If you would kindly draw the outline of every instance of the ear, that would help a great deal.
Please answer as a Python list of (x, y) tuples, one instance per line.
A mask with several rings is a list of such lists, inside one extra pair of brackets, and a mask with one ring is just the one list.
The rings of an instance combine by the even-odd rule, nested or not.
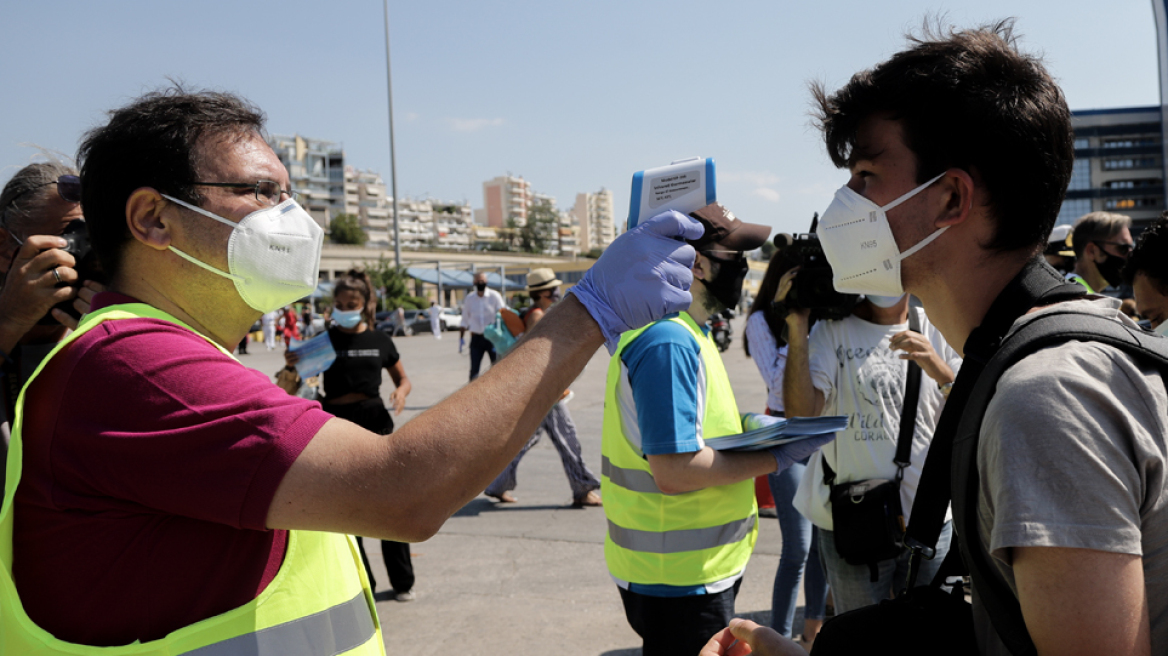
[(972, 213), (976, 186), (974, 175), (962, 169), (956, 168), (951, 168), (946, 173), (944, 177), (936, 183), (943, 189), (942, 202), (942, 212), (935, 224), (937, 228), (952, 226), (960, 224), (966, 221)]
[(152, 249), (164, 250), (171, 244), (171, 223), (176, 216), (178, 206), (168, 202), (156, 189), (144, 187), (133, 191), (126, 205), (126, 217), (128, 228), (135, 239)]
[(698, 251), (695, 255), (695, 260), (692, 268), (692, 272), (695, 280), (704, 280), (713, 277), (713, 271), (714, 265), (710, 259)]

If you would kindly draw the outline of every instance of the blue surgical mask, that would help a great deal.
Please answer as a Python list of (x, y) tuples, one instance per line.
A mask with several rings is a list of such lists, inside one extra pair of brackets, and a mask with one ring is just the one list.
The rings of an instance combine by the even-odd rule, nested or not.
[(362, 312), (359, 310), (346, 311), (334, 309), (332, 316), (333, 320), (342, 328), (350, 329), (359, 325), (362, 320)]

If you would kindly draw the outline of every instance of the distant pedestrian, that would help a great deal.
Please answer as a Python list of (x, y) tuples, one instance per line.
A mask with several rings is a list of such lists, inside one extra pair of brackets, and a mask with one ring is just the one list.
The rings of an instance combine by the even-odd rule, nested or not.
[(432, 332), (436, 340), (442, 338), (441, 329), (441, 309), (436, 300), (432, 300), (429, 312), (429, 320)]
[(463, 320), (471, 334), (470, 345), (470, 381), (476, 379), (479, 374), (482, 357), (486, 354), (492, 364), (496, 361), (496, 353), (492, 344), (483, 335), (484, 329), (494, 321), (496, 313), (505, 307), (505, 302), (501, 294), (488, 288), (486, 274), (479, 271), (474, 278), (475, 292), (468, 295), (464, 301), (462, 312)]
[(261, 317), (261, 328), (263, 335), (265, 345), (269, 351), (275, 349), (276, 345), (276, 330), (279, 317), (279, 312), (274, 310), (264, 313)]
[[(539, 429), (546, 433), (559, 453), (572, 490), (574, 507), (601, 506), (601, 500), (597, 491), (600, 487), (600, 482), (583, 460), (581, 447), (572, 418), (567, 409), (568, 391), (549, 411)], [(550, 268), (533, 269), (527, 276), (528, 290), (533, 304), (522, 316), (526, 331), (530, 330), (544, 315), (549, 308), (560, 299), (559, 287), (562, 283)], [(519, 462), (524, 456), (541, 438), (538, 430), (521, 451), (487, 489), (485, 494), (502, 502), (516, 502), (516, 498), (509, 493), (517, 486), (516, 472)]]

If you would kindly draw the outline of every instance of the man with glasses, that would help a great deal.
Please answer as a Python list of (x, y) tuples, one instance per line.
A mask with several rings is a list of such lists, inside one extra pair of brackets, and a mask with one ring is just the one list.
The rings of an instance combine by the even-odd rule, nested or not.
[[(642, 637), (645, 656), (693, 654), (733, 616), (735, 598), (758, 531), (753, 479), (789, 465), (780, 453), (715, 451), (706, 442), (742, 431), (741, 420), (723, 363), (705, 322), (716, 313), (737, 305), (748, 266), (743, 253), (762, 246), (771, 230), (766, 226), (742, 222), (716, 202), (692, 214), (706, 227), (704, 237), (690, 242), (698, 252), (693, 271), (693, 299), (686, 311), (624, 335), (610, 363), (606, 388), (602, 446), (602, 492), (608, 525), (605, 552), (609, 572), (617, 584), (630, 626)], [(794, 459), (802, 459), (824, 442), (808, 439)]]
[(1072, 246), (1076, 258), (1073, 272), (1067, 275), (1067, 279), (1085, 287), (1089, 293), (1099, 293), (1108, 287), (1117, 287), (1123, 283), (1122, 271), (1135, 243), (1130, 232), (1131, 220), (1129, 216), (1107, 212), (1091, 212), (1078, 219), (1074, 225), (1072, 236)]
[[(318, 404), (287, 395), (263, 375), (243, 367), (229, 352), (261, 314), (307, 296), (316, 286), (323, 230), (288, 194), (288, 172), (262, 138), (263, 114), (233, 95), (175, 88), (146, 95), (111, 113), (109, 122), (87, 133), (80, 150), (82, 195), (94, 249), (110, 279), (110, 291), (94, 297), (92, 311), (26, 385), (13, 417), (12, 452), (21, 456), (0, 512), (0, 654), (83, 652), (81, 646), (133, 645), (135, 653), (240, 653), (383, 654), (384, 648), (353, 534), (410, 542), (430, 538), (448, 517), (479, 493), (525, 444), (548, 409), (604, 342), (614, 349), (620, 334), (688, 305), (693, 250), (679, 239), (700, 236), (701, 226), (680, 214), (664, 214), (618, 238), (571, 292), (498, 367), (389, 436), (377, 435), (322, 411)], [(50, 250), (33, 258), (41, 288), (72, 281), (67, 258)], [(60, 244), (48, 237), (27, 240), (42, 249)]]

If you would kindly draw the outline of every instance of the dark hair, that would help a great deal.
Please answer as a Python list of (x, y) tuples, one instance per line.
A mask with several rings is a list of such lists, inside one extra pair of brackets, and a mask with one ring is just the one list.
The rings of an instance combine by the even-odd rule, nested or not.
[(1108, 240), (1118, 235), (1124, 227), (1130, 229), (1131, 219), (1127, 215), (1098, 211), (1089, 213), (1081, 217), (1075, 222), (1072, 234), (1072, 247), (1076, 258), (1081, 258), (1087, 245), (1092, 242)]
[(346, 274), (335, 282), (333, 293), (334, 298), (344, 291), (354, 291), (362, 295), (365, 300), (363, 312), (364, 319), (371, 329), (374, 325), (376, 302), (373, 285), (366, 271), (351, 268)]
[[(781, 317), (777, 317), (770, 311), (774, 297), (778, 290), (781, 277), (797, 264), (788, 249), (779, 248), (773, 254), (747, 315), (748, 319), (755, 312), (763, 311), (769, 328), (778, 345), (784, 343), (782, 335), (785, 320)], [(746, 355), (750, 357), (750, 347), (745, 331), (743, 337), (743, 344)]]
[(81, 164), (82, 204), (91, 234), (92, 245), (106, 272), (115, 276), (120, 265), (122, 247), (131, 237), (125, 218), (126, 204), (132, 192), (142, 187), (151, 187), (195, 205), (203, 201), (193, 184), (198, 178), (204, 154), (212, 144), (262, 134), (264, 114), (242, 98), (227, 93), (206, 91), (189, 91), (176, 84), (170, 88), (145, 94), (126, 106), (111, 112), (109, 122), (88, 132), (82, 141), (78, 157)]
[(1143, 273), (1161, 293), (1168, 295), (1168, 212), (1165, 212), (1156, 222), (1144, 230), (1136, 241), (1134, 248), (1125, 265), (1123, 275), (1126, 282), (1131, 285), (1137, 273)]
[(958, 30), (925, 23), (921, 36), (907, 35), (911, 46), (872, 69), (856, 73), (844, 87), (829, 95), (821, 82), (810, 85), (817, 108), (814, 113), (834, 165), (848, 167), (861, 122), (874, 114), (887, 112), (902, 125), (906, 144), (917, 158), (916, 180), (919, 184), (951, 168), (964, 169), (984, 184), (996, 229), (986, 248), (999, 251), (1040, 248), (1045, 242), (1061, 207), (1073, 164), (1073, 141), (1069, 110), (1062, 92), (1037, 57), (1019, 52), (1012, 18), (971, 30)]
[(0, 226), (11, 232), (27, 231), (29, 224), (38, 223), (44, 220), (42, 214), (52, 196), (59, 194), (53, 183), (62, 175), (76, 175), (77, 171), (73, 167), (58, 161), (31, 163), (18, 171), (5, 185), (0, 193)]

